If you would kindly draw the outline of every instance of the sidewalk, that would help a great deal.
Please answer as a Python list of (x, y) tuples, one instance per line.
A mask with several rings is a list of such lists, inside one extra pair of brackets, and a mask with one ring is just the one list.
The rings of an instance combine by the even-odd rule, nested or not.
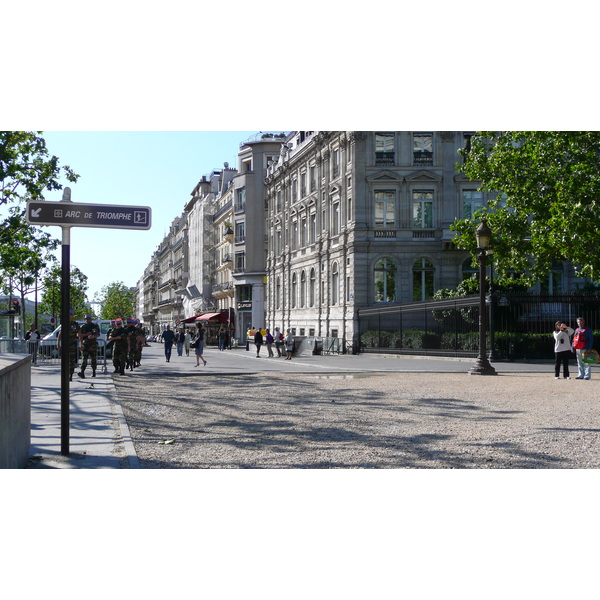
[[(81, 379), (75, 374), (70, 385), (70, 452), (68, 456), (61, 455), (61, 391), (59, 366), (33, 366), (32, 371), (30, 468), (63, 468), (106, 469), (141, 468), (112, 380), (112, 364), (108, 363), (107, 374), (98, 369), (96, 378), (91, 378), (91, 368), (86, 369), (86, 379)], [(466, 373), (476, 360), (366, 354), (355, 356), (349, 355), (299, 356), (288, 362), (282, 358), (268, 358), (266, 347), (261, 350), (261, 357), (257, 360), (254, 348), (247, 352), (244, 348), (221, 352), (215, 348), (206, 349), (204, 357), (209, 364), (196, 367), (192, 349), (189, 356), (178, 357), (175, 348), (170, 362), (166, 362), (162, 344), (152, 344), (143, 351), (142, 367), (118, 377), (135, 378), (142, 385), (147, 385), (154, 377), (164, 375), (197, 376), (223, 376), (278, 372), (322, 374), (326, 377), (342, 376), (346, 373), (392, 372), (433, 373)], [(548, 360), (534, 363), (493, 363), (499, 374), (542, 372), (553, 378), (553, 363)], [(576, 375), (576, 364), (571, 362), (572, 377)]]
[(61, 455), (61, 386), (59, 366), (32, 367), (31, 382), (31, 439), (29, 468), (66, 468), (103, 469), (139, 468), (139, 464), (126, 422), (119, 404), (114, 398), (115, 391), (110, 373), (102, 373), (99, 368), (96, 378), (91, 378), (91, 369), (86, 369), (87, 379), (81, 379), (75, 375), (70, 386), (70, 407), (69, 456)]

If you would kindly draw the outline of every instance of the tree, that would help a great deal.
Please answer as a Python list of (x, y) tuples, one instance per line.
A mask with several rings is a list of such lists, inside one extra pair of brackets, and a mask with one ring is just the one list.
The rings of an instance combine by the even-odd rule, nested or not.
[(49, 251), (59, 243), (49, 235), (30, 227), (26, 221), (24, 208), (18, 205), (30, 200), (44, 200), (45, 191), (59, 190), (63, 187), (58, 180), (63, 173), (69, 182), (76, 182), (79, 177), (69, 166), (60, 167), (58, 158), (49, 154), (41, 132), (0, 131), (0, 208), (13, 205), (0, 223), (0, 245), (2, 252), (0, 259), (0, 269), (9, 280), (10, 293), (12, 290), (12, 282), (16, 280), (22, 299), (22, 305), (24, 310), (24, 294), (39, 275), (41, 269), (50, 259)]
[(126, 319), (134, 314), (134, 293), (122, 282), (114, 282), (106, 286), (104, 286), (96, 300), (101, 305), (100, 314), (100, 319), (112, 319), (119, 318)]
[(476, 254), (475, 230), (484, 214), (493, 233), (492, 243), (497, 274), (502, 279), (516, 273), (523, 274), (530, 283), (540, 280), (549, 273), (553, 261), (571, 261), (579, 275), (596, 280), (600, 280), (600, 263), (598, 222), (600, 218), (600, 132), (480, 132), (471, 139), (471, 148), (461, 151), (466, 163), (461, 168), (472, 181), (481, 181), (481, 190), (497, 193), (496, 197), (489, 200), (487, 208), (477, 211), (472, 218), (457, 220), (451, 227), (456, 232), (455, 245)]
[(26, 200), (44, 200), (44, 192), (63, 189), (58, 180), (62, 171), (69, 182), (76, 182), (79, 177), (69, 166), (59, 167), (59, 159), (55, 156), (50, 156), (41, 132), (5, 131), (0, 133), (0, 206), (8, 203)]
[[(43, 280), (43, 285), (44, 289), (41, 300), (40, 308), (41, 312), (50, 314), (54, 317), (60, 316), (62, 299), (61, 294), (61, 280), (62, 276), (61, 267), (54, 265), (47, 273)], [(72, 265), (70, 275), (70, 308), (74, 310), (75, 318), (81, 320), (90, 310), (86, 294), (88, 287), (88, 277), (76, 267)]]
[(5, 293), (12, 294), (15, 290), (20, 298), (22, 319), (21, 326), (21, 333), (23, 336), (26, 318), (25, 307), (25, 296), (34, 290), (42, 271), (48, 264), (56, 261), (53, 253), (59, 242), (52, 238), (49, 234), (29, 225), (24, 219), (23, 210), (18, 207), (11, 207), (10, 215), (6, 220), (8, 226), (0, 231), (0, 271), (3, 277), (2, 288)]

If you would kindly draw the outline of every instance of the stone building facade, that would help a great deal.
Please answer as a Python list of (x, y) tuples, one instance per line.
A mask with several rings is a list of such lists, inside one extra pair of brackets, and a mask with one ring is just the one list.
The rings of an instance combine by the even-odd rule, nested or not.
[(352, 339), (357, 330), (356, 315), (359, 308), (428, 299), (439, 288), (452, 287), (462, 280), (465, 261), (470, 262), (470, 255), (453, 247), (450, 223), (485, 202), (486, 196), (457, 171), (458, 151), (469, 142), (470, 132), (293, 132), (276, 161), (268, 168), (266, 178), (268, 244), (267, 265), (268, 283), (267, 322), (269, 327), (293, 328), (296, 334)]

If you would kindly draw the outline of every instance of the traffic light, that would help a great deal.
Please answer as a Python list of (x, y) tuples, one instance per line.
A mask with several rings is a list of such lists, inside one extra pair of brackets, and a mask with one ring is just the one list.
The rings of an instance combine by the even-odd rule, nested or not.
[(18, 300), (16, 300), (12, 303), (15, 313), (19, 314), (20, 312), (20, 305)]

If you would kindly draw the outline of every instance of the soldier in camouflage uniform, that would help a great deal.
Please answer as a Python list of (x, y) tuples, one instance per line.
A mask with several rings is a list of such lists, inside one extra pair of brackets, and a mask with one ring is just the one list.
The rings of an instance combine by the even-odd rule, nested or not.
[(121, 319), (116, 319), (116, 326), (111, 333), (111, 339), (114, 343), (113, 348), (113, 363), (115, 367), (115, 372), (122, 375), (125, 373), (125, 369), (129, 347), (129, 339), (124, 328), (123, 328)]
[(125, 330), (126, 334), (128, 338), (128, 349), (126, 363), (126, 369), (133, 371), (135, 364), (135, 352), (137, 344), (135, 321), (133, 318), (127, 318), (126, 320), (127, 326)]
[(140, 367), (141, 363), (142, 349), (145, 344), (146, 338), (145, 333), (140, 322), (136, 321), (135, 339), (137, 343), (134, 353), (134, 367)]
[[(70, 375), (69, 380), (72, 381), (72, 377), (77, 364), (78, 354), (78, 348), (81, 341), (79, 324), (74, 319), (74, 311), (70, 309), (69, 334), (69, 363)], [(62, 327), (61, 323), (61, 329), (59, 332), (57, 340), (57, 348), (60, 352), (61, 347)]]
[(92, 316), (88, 314), (85, 316), (86, 322), (80, 329), (80, 335), (83, 346), (83, 358), (81, 370), (77, 375), (81, 378), (85, 378), (85, 371), (89, 357), (91, 359), (92, 373), (92, 377), (96, 377), (97, 359), (97, 355), (98, 345), (97, 340), (100, 335), (100, 329), (97, 323), (92, 322)]
[(113, 331), (116, 327), (116, 321), (112, 319), (110, 323), (110, 327), (106, 334), (106, 351), (111, 350), (111, 355), (112, 361), (115, 368), (115, 373), (118, 371), (114, 362), (114, 351), (113, 347), (114, 345), (114, 341), (111, 341), (111, 336)]

